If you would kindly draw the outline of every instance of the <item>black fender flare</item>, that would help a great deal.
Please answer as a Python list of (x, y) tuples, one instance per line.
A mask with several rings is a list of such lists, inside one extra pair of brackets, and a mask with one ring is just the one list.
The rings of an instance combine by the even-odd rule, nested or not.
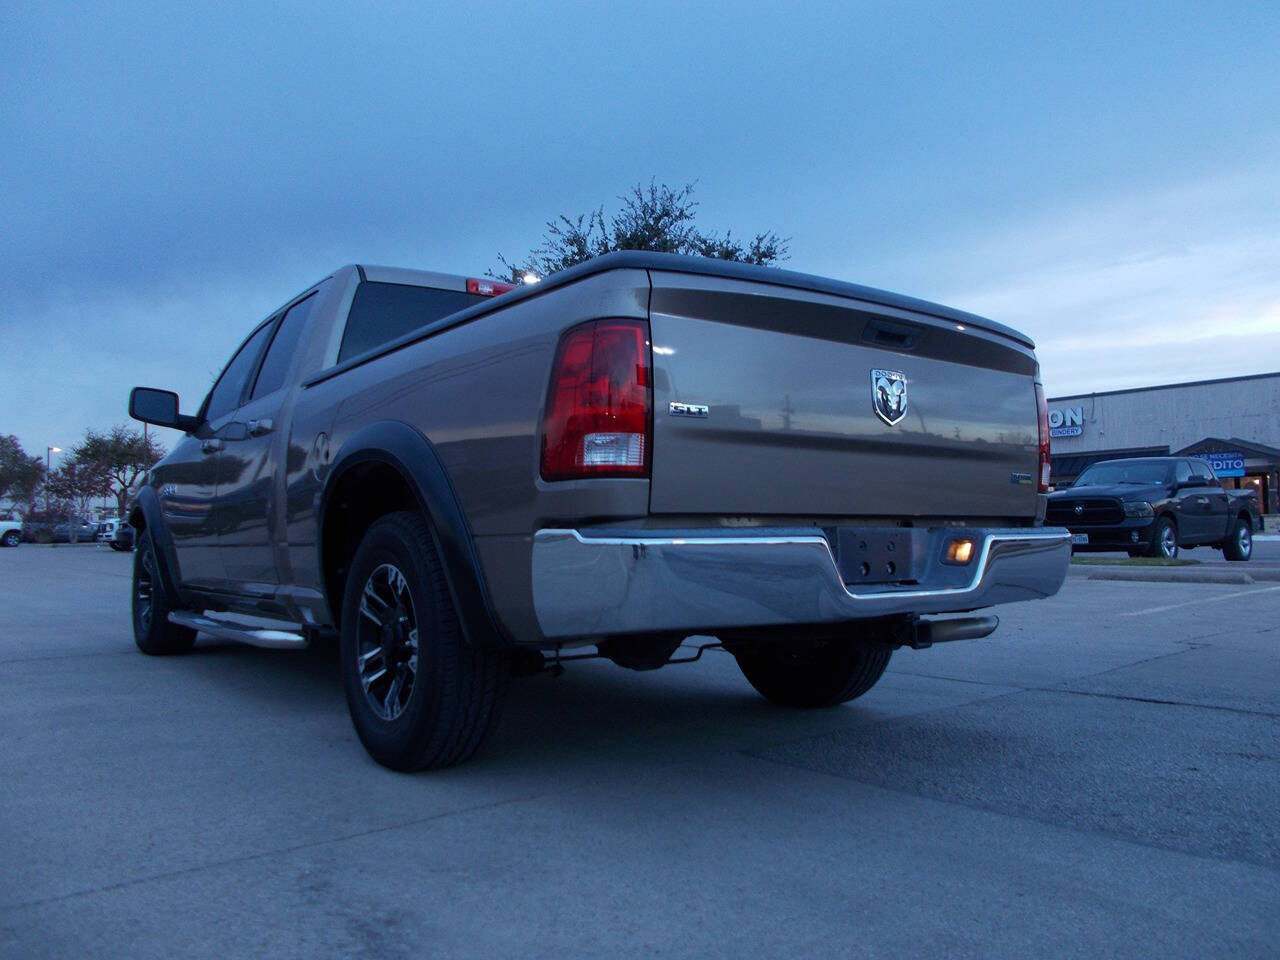
[[(128, 513), (128, 521), (135, 531), (146, 530), (153, 543), (163, 585), (171, 597), (176, 598), (181, 602), (186, 599), (181, 587), (180, 569), (171, 536), (163, 521), (163, 514), (157, 493), (153, 487), (144, 484), (138, 491)], [(140, 524), (139, 514), (143, 520)], [(135, 548), (137, 537), (135, 533)]]
[(342, 477), (351, 469), (363, 463), (379, 462), (396, 469), (414, 494), (427, 519), (466, 643), (476, 647), (506, 647), (510, 641), (493, 615), (485, 580), (466, 517), (448, 474), (434, 446), (418, 429), (402, 421), (382, 420), (364, 426), (347, 438), (334, 458), (318, 494), (316, 513), (318, 527), (317, 556), (321, 584), (325, 582), (325, 521), (331, 497)]

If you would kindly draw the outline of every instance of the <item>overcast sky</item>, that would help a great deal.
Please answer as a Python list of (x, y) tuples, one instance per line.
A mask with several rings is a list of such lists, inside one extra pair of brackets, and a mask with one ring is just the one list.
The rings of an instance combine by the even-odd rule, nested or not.
[(363, 261), (476, 274), (537, 244), (547, 218), (597, 207), (638, 181), (697, 182), (701, 225), (745, 234), (769, 228), (792, 238), (789, 267), (938, 300), (1021, 328), (1036, 339), (1049, 395), (1280, 370), (1280, 3), (830, 4), (439, 4), (380, 5), (152, 4), (112, 2), (0, 12), (0, 344), (0, 433), (16, 433), (31, 453), (124, 420), (128, 388), (138, 383), (177, 389), (191, 411), (247, 329), (291, 295), (342, 263)]

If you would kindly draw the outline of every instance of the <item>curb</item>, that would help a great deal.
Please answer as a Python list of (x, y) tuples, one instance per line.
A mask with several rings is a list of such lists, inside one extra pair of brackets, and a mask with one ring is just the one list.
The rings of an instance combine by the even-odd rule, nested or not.
[[(1175, 583), (1197, 583), (1251, 585), (1257, 583), (1254, 577), (1247, 573), (1200, 571), (1185, 573), (1181, 571), (1168, 571), (1132, 569), (1119, 569), (1108, 571), (1098, 571), (1089, 576), (1089, 580), (1100, 580)], [(1276, 579), (1280, 579), (1280, 571), (1276, 571)]]

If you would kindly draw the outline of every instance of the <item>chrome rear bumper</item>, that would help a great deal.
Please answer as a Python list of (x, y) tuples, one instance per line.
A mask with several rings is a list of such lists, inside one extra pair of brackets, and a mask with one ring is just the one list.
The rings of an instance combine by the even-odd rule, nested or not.
[(541, 629), (547, 638), (577, 638), (667, 631), (714, 632), (718, 629), (828, 623), (895, 615), (968, 611), (1003, 603), (1052, 596), (1062, 587), (1070, 559), (1070, 533), (1063, 528), (939, 528), (929, 533), (931, 544), (955, 537), (971, 537), (978, 546), (976, 559), (962, 572), (933, 556), (917, 584), (846, 587), (827, 539), (809, 528), (758, 535), (720, 530), (614, 534), (607, 530), (544, 529), (534, 536), (532, 567), (534, 606)]

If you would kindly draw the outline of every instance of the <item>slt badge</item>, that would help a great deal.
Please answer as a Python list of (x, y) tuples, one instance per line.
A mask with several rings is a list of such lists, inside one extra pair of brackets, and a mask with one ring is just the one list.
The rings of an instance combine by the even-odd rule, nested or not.
[(878, 369), (871, 369), (870, 374), (873, 399), (873, 407), (876, 413), (886, 424), (893, 426), (904, 418), (907, 407), (907, 378), (903, 372)]

